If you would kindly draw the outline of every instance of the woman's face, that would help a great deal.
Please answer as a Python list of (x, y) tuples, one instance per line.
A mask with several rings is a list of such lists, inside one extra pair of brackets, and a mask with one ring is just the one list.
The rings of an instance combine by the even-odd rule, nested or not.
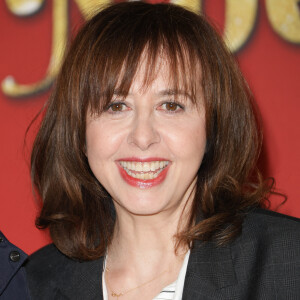
[(197, 102), (201, 104), (196, 107), (185, 91), (176, 91), (170, 81), (169, 67), (161, 62), (157, 76), (146, 89), (143, 84), (145, 64), (139, 68), (127, 97), (122, 96), (122, 91), (118, 91), (107, 109), (99, 116), (93, 116), (88, 112), (86, 134), (86, 153), (91, 169), (98, 180), (110, 194), (114, 200), (117, 213), (123, 211), (138, 215), (151, 215), (163, 212), (178, 210), (185, 204), (195, 185), (197, 173), (203, 158), (206, 146), (205, 115), (202, 92), (200, 86), (197, 95)]

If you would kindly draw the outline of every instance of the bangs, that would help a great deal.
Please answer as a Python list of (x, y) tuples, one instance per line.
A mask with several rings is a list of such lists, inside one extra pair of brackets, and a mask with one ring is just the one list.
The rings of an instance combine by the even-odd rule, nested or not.
[(106, 12), (105, 18), (98, 18), (100, 24), (94, 24), (97, 37), (88, 51), (88, 57), (91, 61), (88, 74), (89, 78), (86, 82), (90, 97), (86, 100), (92, 114), (100, 114), (107, 106), (111, 101), (116, 91), (120, 92), (126, 97), (138, 71), (142, 64), (144, 76), (142, 88), (146, 89), (155, 79), (160, 71), (162, 63), (169, 69), (170, 86), (174, 91), (182, 91), (190, 96), (191, 100), (196, 103), (197, 89), (201, 88), (201, 71), (200, 62), (195, 45), (190, 37), (180, 30), (180, 24), (173, 24), (172, 20), (160, 15), (161, 11), (159, 9), (157, 14), (153, 14), (154, 5), (148, 15), (143, 8), (143, 14), (135, 13), (133, 19), (131, 14), (126, 13), (122, 14), (118, 12), (118, 16), (110, 21), (104, 20), (109, 17)]

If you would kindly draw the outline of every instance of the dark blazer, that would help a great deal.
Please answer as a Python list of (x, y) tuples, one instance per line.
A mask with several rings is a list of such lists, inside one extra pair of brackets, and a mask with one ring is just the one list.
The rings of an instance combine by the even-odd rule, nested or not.
[[(191, 252), (184, 285), (183, 300), (205, 300), (209, 299), (220, 300), (226, 299), (230, 300), (239, 299), (245, 300), (249, 299), (274, 300), (300, 300), (300, 219), (290, 217), (259, 209), (257, 209), (247, 214), (244, 221), (241, 235), (226, 247), (216, 247), (212, 242), (206, 243), (196, 242)], [(78, 262), (68, 258), (58, 251), (54, 245), (49, 245), (32, 255), (26, 266), (31, 294), (33, 299), (102, 299), (102, 280), (103, 258), (90, 262)]]
[(22, 266), (27, 257), (25, 253), (14, 245), (9, 242), (4, 235), (0, 231), (0, 300), (30, 300), (29, 292), (26, 280), (26, 276), (24, 268)]

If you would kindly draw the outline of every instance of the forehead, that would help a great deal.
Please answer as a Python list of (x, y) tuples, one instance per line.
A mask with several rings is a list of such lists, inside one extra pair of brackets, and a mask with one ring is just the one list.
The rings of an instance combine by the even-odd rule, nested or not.
[(159, 81), (166, 88), (183, 93), (188, 94), (194, 103), (199, 103), (199, 90), (202, 95), (202, 73), (200, 60), (194, 51), (185, 51), (182, 46), (173, 51), (174, 49), (162, 46), (158, 48), (146, 46), (142, 52), (136, 58), (129, 54), (120, 61), (113, 57), (107, 57), (108, 60), (92, 66), (95, 70), (89, 74), (89, 78), (93, 81), (87, 87), (90, 92), (91, 97), (87, 97), (86, 100), (92, 112), (97, 114), (101, 113), (110, 102), (116, 93), (126, 97), (130, 93), (132, 92), (132, 88), (139, 89), (140, 92), (150, 88)]
[[(163, 86), (173, 88), (175, 83), (173, 77), (170, 75), (173, 73), (171, 69), (172, 69), (168, 59), (164, 56), (159, 56), (154, 63), (149, 62), (149, 58), (147, 54), (143, 54), (136, 72), (131, 85), (130, 90), (137, 89), (141, 92), (146, 91), (151, 88), (162, 88)], [(182, 80), (179, 79), (179, 85)]]
[[(159, 55), (154, 58), (146, 51), (144, 51), (140, 58), (139, 64), (131, 81), (130, 90), (137, 89), (141, 92), (148, 90), (150, 88), (169, 88), (175, 91), (177, 90), (189, 92), (200, 89), (201, 87), (201, 65), (199, 60), (196, 64), (191, 62), (188, 55), (184, 55), (180, 60), (179, 58), (175, 60), (164, 51), (160, 51)], [(117, 86), (122, 85), (122, 71)]]

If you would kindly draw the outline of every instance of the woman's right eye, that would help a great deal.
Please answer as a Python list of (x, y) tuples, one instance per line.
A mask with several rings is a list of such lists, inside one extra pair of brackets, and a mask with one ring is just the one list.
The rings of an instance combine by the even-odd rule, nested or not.
[(111, 113), (117, 113), (129, 110), (130, 109), (125, 103), (121, 102), (114, 102), (110, 104), (109, 104), (106, 110)]

